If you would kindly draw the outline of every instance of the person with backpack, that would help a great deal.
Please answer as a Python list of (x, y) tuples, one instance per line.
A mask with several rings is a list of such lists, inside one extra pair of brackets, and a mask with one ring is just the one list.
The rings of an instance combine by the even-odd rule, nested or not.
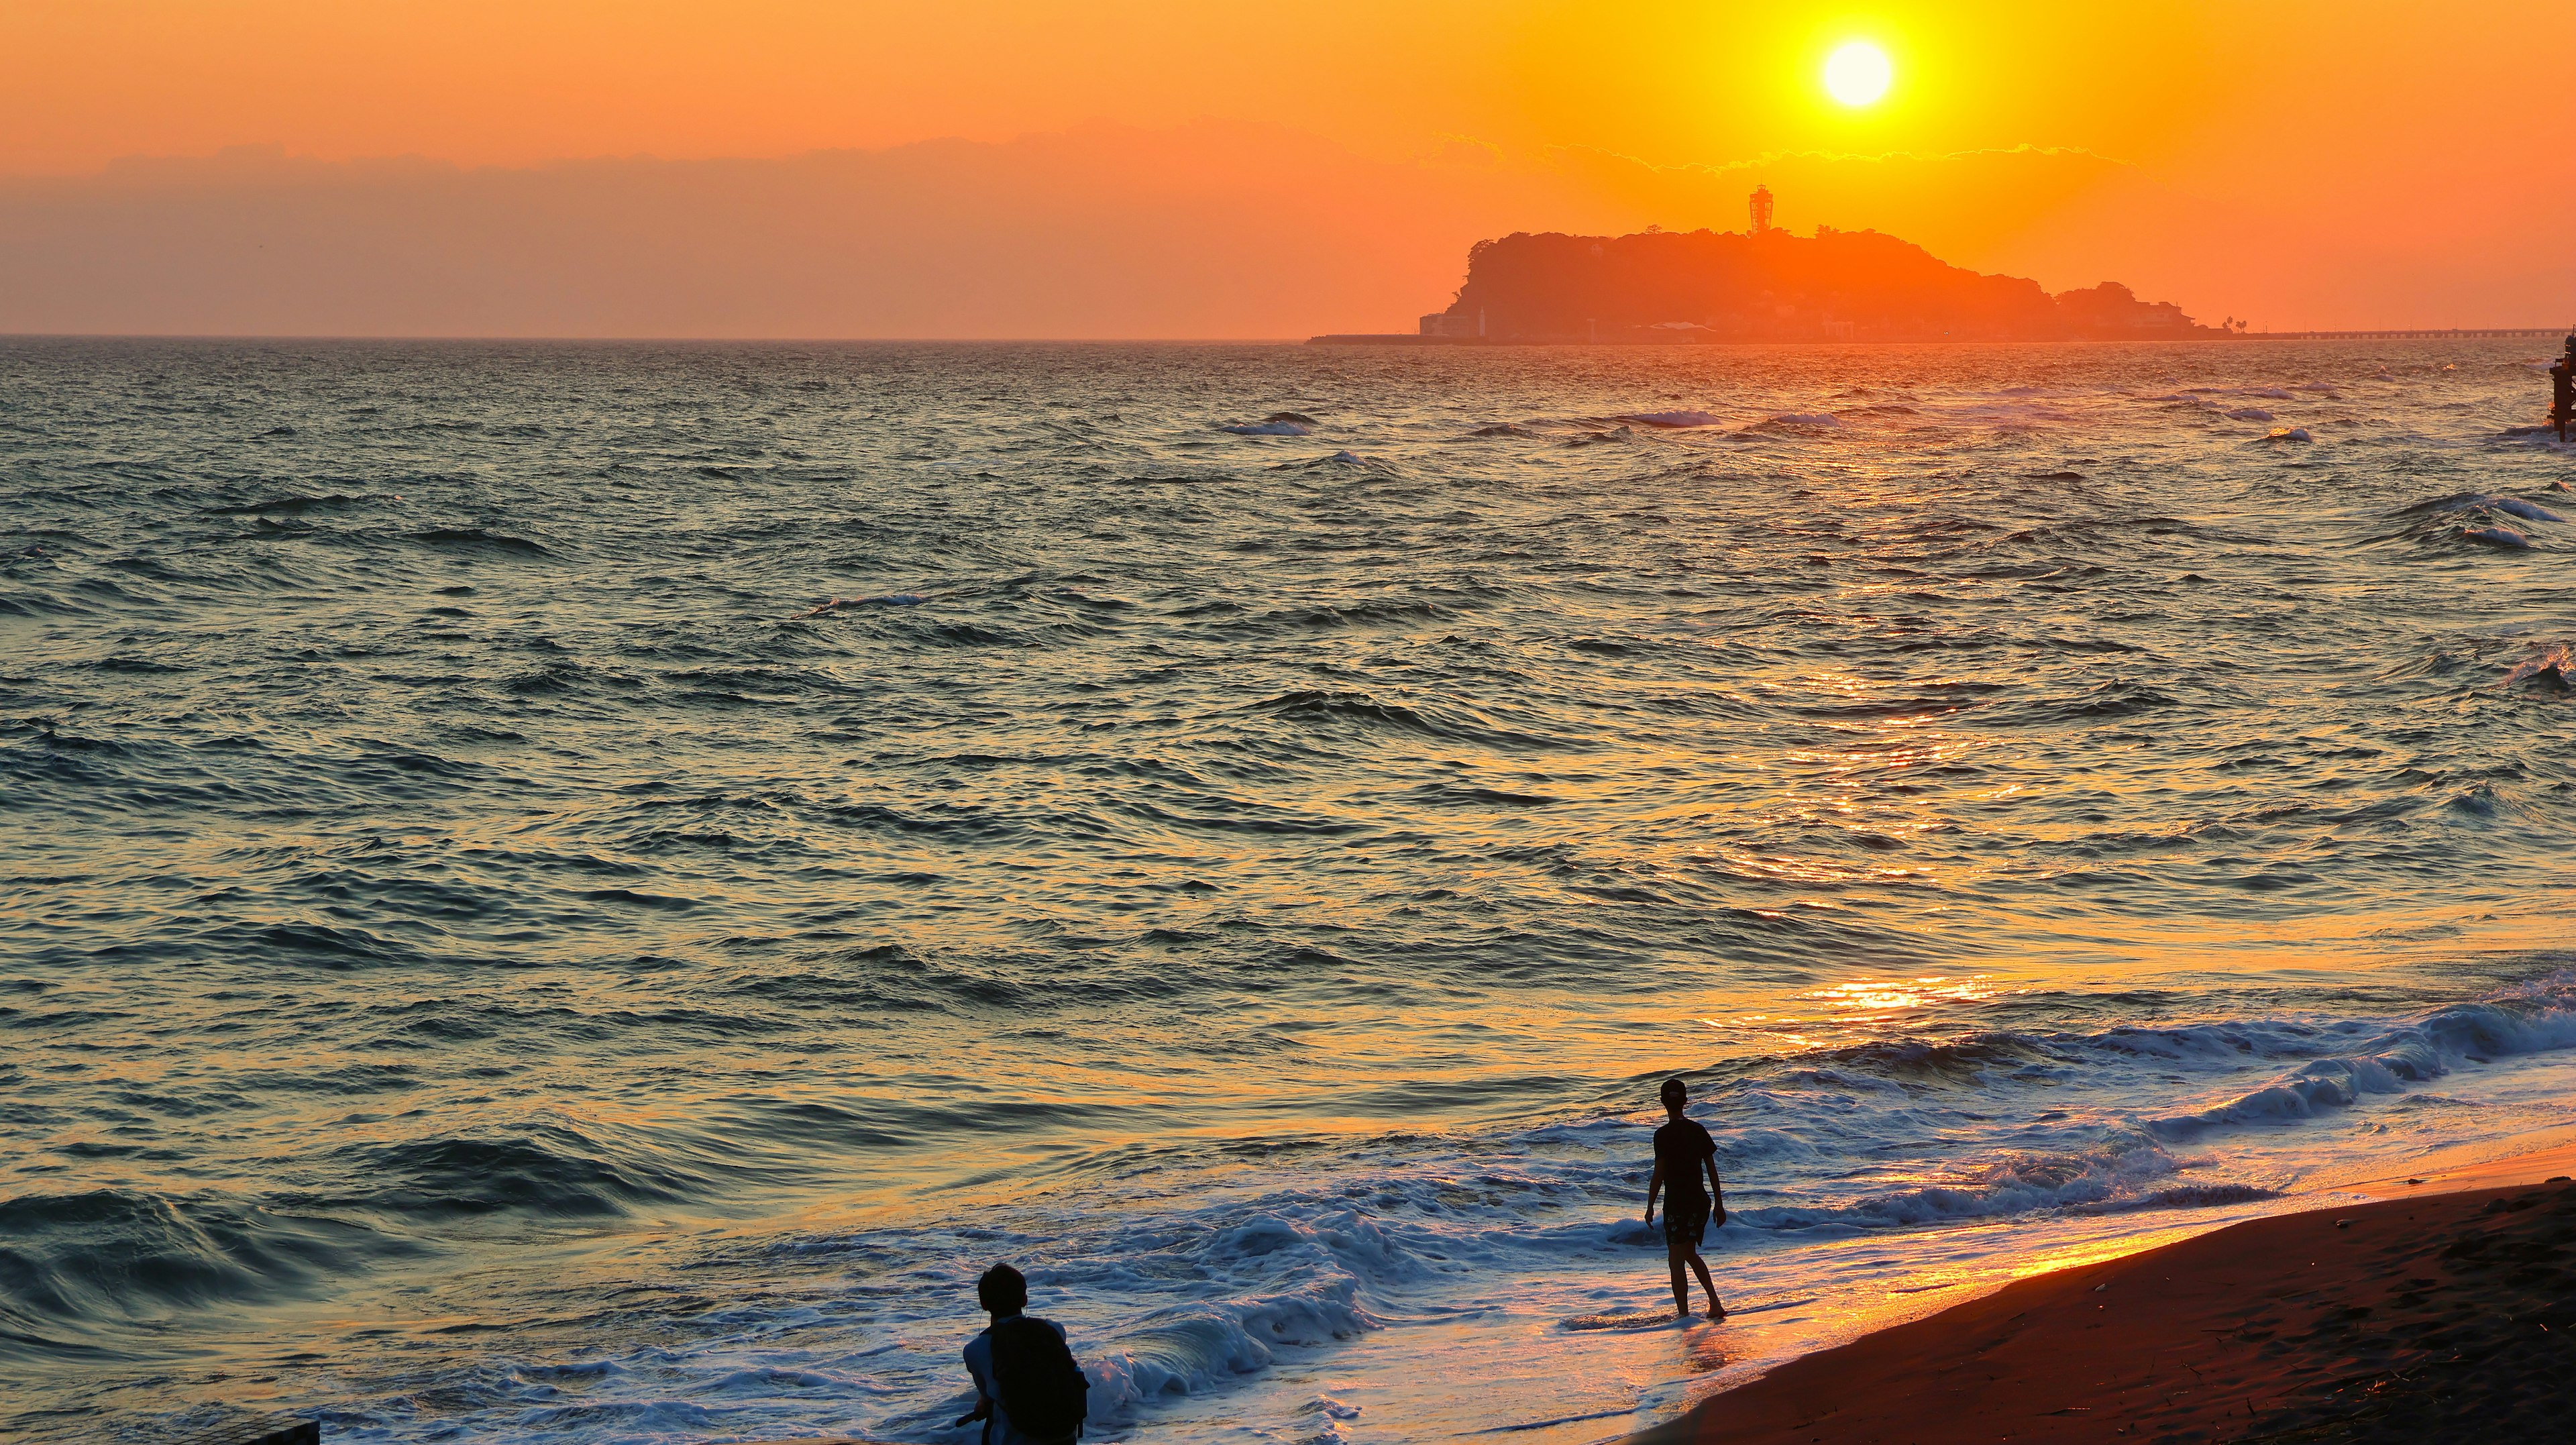
[(1024, 1313), (1028, 1298), (1025, 1276), (1007, 1264), (997, 1264), (983, 1274), (977, 1284), (978, 1303), (990, 1314), (992, 1323), (964, 1346), (964, 1359), (978, 1391), (975, 1410), (953, 1422), (959, 1426), (983, 1420), (983, 1445), (1067, 1445), (1079, 1436), (1087, 1411), (1087, 1378), (1069, 1351), (1063, 1326)]
[(1644, 1220), (1651, 1227), (1659, 1192), (1666, 1197), (1664, 1230), (1677, 1317), (1686, 1318), (1690, 1315), (1686, 1269), (1694, 1271), (1709, 1300), (1708, 1319), (1717, 1320), (1726, 1316), (1699, 1248), (1711, 1219), (1722, 1226), (1725, 1221), (1722, 1187), (1714, 1160), (1715, 1144), (1707, 1129), (1686, 1116), (1687, 1086), (1680, 1077), (1668, 1078), (1661, 1087), (1661, 1099), (1669, 1121), (1654, 1133), (1655, 1162), (1650, 1178)]

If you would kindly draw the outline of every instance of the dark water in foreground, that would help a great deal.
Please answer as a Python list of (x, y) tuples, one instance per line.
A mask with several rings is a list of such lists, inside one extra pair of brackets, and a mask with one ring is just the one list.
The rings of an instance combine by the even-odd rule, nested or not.
[[(719, 1440), (832, 1431), (950, 1443), (975, 1271), (1017, 1258), (1095, 1369), (1095, 1438), (1391, 1443), (1582, 1415), (1534, 1437), (1592, 1441), (1668, 1410), (1709, 1380), (2031, 1261), (2145, 1229), (2193, 1227), (2432, 1148), (2564, 1121), (2576, 1092), (2576, 992), (2563, 903), (2576, 800), (2566, 679), (2576, 466), (2526, 431), (2546, 388), (2520, 343), (1353, 353), (1272, 347), (617, 347), (0, 341), (0, 1429), (96, 1433), (219, 1402), (324, 1408), (335, 1440)], [(1659, 1253), (1633, 1221), (1653, 1081), (1691, 1071), (1740, 1212), (1716, 1245), (1739, 1320), (1723, 1329), (1629, 1330), (1661, 1297)]]

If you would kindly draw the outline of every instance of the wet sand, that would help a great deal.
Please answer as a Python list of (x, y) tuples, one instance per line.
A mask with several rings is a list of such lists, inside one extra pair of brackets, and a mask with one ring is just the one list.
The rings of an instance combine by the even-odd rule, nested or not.
[(1954, 1445), (1972, 1441), (2424, 1441), (2565, 1438), (2576, 1413), (2576, 1183), (2576, 1144), (2536, 1153), (2346, 1186), (2379, 1197), (2371, 1202), (2255, 1220), (2130, 1256), (2021, 1280), (1991, 1295), (1793, 1362), (1631, 1439), (1629, 1445)]

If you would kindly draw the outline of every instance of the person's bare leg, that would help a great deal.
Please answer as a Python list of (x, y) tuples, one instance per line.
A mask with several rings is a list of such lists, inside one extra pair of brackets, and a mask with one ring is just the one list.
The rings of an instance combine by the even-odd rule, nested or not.
[[(1688, 1263), (1697, 1276), (1709, 1300), (1708, 1318), (1714, 1320), (1725, 1319), (1726, 1312), (1715, 1290), (1710, 1273), (1701, 1256), (1694, 1250), (1688, 1255)], [(1686, 1295), (1682, 1312), (1687, 1313)]]
[(1675, 1244), (1668, 1246), (1671, 1285), (1676, 1304), (1676, 1318), (1685, 1318), (1689, 1316), (1688, 1289), (1685, 1271), (1685, 1254), (1682, 1246)]

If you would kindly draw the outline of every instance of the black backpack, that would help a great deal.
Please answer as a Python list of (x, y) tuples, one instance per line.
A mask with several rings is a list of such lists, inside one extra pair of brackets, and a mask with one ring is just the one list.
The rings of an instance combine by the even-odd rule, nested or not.
[(1020, 1315), (991, 1326), (992, 1366), (1000, 1403), (1017, 1435), (1042, 1445), (1073, 1440), (1079, 1433), (1086, 1418), (1088, 1381), (1063, 1340), (1045, 1320)]

